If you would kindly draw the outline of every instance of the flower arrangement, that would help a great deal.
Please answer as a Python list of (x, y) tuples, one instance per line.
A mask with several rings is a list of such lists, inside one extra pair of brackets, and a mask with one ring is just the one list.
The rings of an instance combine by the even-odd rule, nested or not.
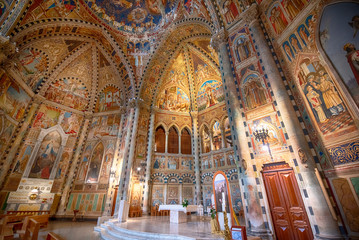
[(211, 207), (210, 211), (211, 215), (211, 218), (214, 219), (215, 218), (217, 213), (215, 208), (212, 206)]
[(184, 199), (182, 203), (183, 208), (184, 207), (186, 207), (190, 204), (189, 203), (187, 199)]

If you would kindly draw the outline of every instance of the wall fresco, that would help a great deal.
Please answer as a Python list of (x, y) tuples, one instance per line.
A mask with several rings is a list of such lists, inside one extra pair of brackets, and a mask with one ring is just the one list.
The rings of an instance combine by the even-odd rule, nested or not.
[(111, 86), (107, 86), (99, 95), (96, 107), (96, 112), (102, 112), (106, 111), (117, 110), (120, 108), (122, 100), (121, 93), (119, 89), (115, 87)]

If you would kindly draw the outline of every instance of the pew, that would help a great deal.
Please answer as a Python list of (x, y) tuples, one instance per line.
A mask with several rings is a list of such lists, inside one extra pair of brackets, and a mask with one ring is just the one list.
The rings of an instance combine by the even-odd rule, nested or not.
[(26, 228), (25, 233), (21, 238), (21, 239), (26, 240), (37, 240), (38, 238), (39, 231), (41, 224), (41, 223), (36, 220), (32, 218), (29, 218)]
[(34, 220), (39, 224), (39, 228), (43, 228), (47, 227), (49, 219), (49, 215), (36, 215), (34, 216), (27, 216), (24, 221), (24, 223), (21, 230), (17, 231), (17, 234), (19, 234), (21, 238), (21, 239), (25, 236), (26, 232), (26, 228), (27, 229), (30, 222), (30, 220)]
[(47, 236), (46, 240), (65, 240), (65, 239), (56, 234), (52, 232), (49, 232)]
[(14, 234), (14, 230), (17, 231), (15, 230), (21, 229), (21, 228), (23, 225), (24, 219), (30, 215), (8, 215), (4, 217), (1, 228), (0, 229), (0, 239), (12, 239)]

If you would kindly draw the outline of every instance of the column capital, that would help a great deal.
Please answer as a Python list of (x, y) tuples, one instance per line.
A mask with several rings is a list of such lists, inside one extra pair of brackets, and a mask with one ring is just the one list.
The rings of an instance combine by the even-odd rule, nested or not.
[(198, 118), (198, 112), (194, 111), (193, 111), (191, 112), (190, 113), (191, 117), (194, 118)]
[(257, 21), (259, 16), (259, 12), (258, 5), (256, 4), (252, 4), (243, 14), (243, 20), (248, 26), (252, 25), (255, 21)]
[(143, 103), (143, 99), (142, 99), (138, 97), (134, 97), (136, 98), (129, 99), (128, 103), (128, 107), (131, 108), (136, 108), (141, 107), (139, 106)]
[(213, 34), (211, 41), (211, 47), (213, 48), (218, 52), (219, 52), (219, 48), (221, 44), (226, 43), (228, 38), (228, 33), (226, 29), (222, 28), (220, 30)]
[(16, 47), (15, 43), (11, 42), (9, 37), (5, 37), (1, 35), (0, 36), (0, 65), (3, 67), (9, 67), (8, 65), (12, 66), (11, 65), (13, 64), (12, 58), (16, 52)]

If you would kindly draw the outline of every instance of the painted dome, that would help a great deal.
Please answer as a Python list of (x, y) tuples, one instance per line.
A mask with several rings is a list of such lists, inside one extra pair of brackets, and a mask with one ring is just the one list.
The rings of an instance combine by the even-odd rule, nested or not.
[(155, 32), (168, 26), (172, 21), (175, 15), (175, 12), (177, 8), (177, 0), (85, 0), (86, 4), (95, 15), (111, 27), (120, 31), (139, 34), (147, 32)]

